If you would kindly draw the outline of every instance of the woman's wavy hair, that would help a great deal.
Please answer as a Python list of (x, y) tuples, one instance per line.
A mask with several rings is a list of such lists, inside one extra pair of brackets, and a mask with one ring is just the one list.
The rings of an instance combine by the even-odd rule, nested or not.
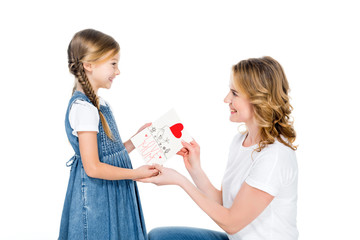
[(260, 58), (252, 58), (241, 61), (232, 67), (234, 85), (237, 91), (241, 92), (247, 96), (254, 109), (254, 116), (260, 128), (259, 134), (260, 140), (258, 147), (255, 151), (259, 152), (268, 145), (274, 143), (275, 139), (294, 150), (298, 149), (293, 144), (296, 138), (296, 133), (293, 126), (293, 123), (290, 119), (290, 115), (293, 108), (290, 104), (288, 94), (290, 90), (288, 82), (282, 67), (276, 60), (268, 56)]
[[(67, 52), (68, 54), (68, 64), (69, 70), (75, 77), (75, 82), (72, 95), (76, 89), (77, 83), (80, 84), (84, 92), (94, 106), (98, 109), (102, 125), (106, 134), (110, 139), (114, 140), (111, 130), (104, 116), (101, 112), (99, 98), (94, 91), (85, 72), (83, 64), (86, 63), (99, 63), (108, 60), (120, 51), (120, 46), (112, 37), (94, 29), (86, 29), (76, 33), (69, 44)], [(108, 57), (104, 57), (108, 54)]]

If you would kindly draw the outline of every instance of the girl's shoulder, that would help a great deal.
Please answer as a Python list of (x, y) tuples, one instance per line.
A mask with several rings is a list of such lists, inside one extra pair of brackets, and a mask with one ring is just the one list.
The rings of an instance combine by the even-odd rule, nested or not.
[[(78, 107), (82, 107), (90, 109), (97, 109), (92, 103), (82, 98), (76, 98), (72, 103), (70, 108), (72, 108), (74, 106)], [(109, 106), (109, 103), (104, 100), (103, 98), (99, 97), (99, 99), (100, 105), (105, 106)]]
[[(89, 99), (83, 92), (76, 90), (73, 94), (71, 99), (70, 102), (71, 106), (74, 103), (83, 104), (81, 105), (87, 106), (91, 106), (95, 107), (91, 102)], [(109, 106), (108, 102), (100, 96), (99, 95), (99, 99), (100, 105), (107, 106)]]
[(74, 100), (72, 105), (70, 109), (75, 108), (81, 107), (80, 108), (92, 109), (96, 109), (96, 107), (91, 103), (83, 99), (78, 99)]

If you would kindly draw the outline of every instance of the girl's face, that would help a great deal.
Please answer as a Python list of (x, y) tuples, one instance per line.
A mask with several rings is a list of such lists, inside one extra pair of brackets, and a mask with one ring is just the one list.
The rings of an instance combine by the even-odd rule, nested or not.
[(99, 88), (103, 88), (110, 89), (113, 81), (118, 74), (119, 76), (120, 72), (118, 67), (119, 57), (119, 53), (104, 62), (103, 62), (96, 64), (91, 64), (91, 71), (88, 72), (88, 77), (91, 84), (96, 93)]
[(230, 112), (230, 121), (235, 122), (242, 122), (246, 123), (252, 121), (254, 116), (253, 107), (249, 100), (246, 96), (235, 90), (235, 88), (233, 84), (233, 74), (231, 74), (230, 84), (230, 88), (229, 92), (226, 97), (225, 96), (224, 102), (229, 104)]

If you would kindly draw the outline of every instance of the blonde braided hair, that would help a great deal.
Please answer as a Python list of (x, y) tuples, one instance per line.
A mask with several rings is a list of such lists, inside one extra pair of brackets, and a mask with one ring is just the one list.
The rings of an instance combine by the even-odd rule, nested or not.
[[(91, 29), (85, 29), (75, 34), (68, 47), (68, 64), (69, 70), (75, 77), (75, 82), (72, 94), (75, 92), (77, 84), (78, 82), (80, 84), (85, 94), (89, 99), (94, 106), (98, 109), (99, 114), (102, 125), (107, 136), (112, 140), (114, 140), (114, 138), (110, 128), (105, 118), (100, 109), (100, 105), (99, 98), (94, 91), (88, 78), (85, 72), (83, 64), (87, 62), (95, 63), (100, 61), (104, 61), (112, 57), (118, 53), (120, 49), (119, 44), (110, 36), (98, 31)], [(108, 52), (112, 52), (106, 59), (102, 59)]]

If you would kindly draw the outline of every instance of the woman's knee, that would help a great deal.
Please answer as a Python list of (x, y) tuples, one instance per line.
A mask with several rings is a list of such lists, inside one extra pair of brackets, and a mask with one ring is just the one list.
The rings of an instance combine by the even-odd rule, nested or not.
[(168, 235), (168, 231), (165, 231), (169, 228), (165, 227), (161, 227), (153, 229), (149, 232), (148, 236), (149, 240), (166, 240), (166, 238)]
[(201, 240), (224, 240), (224, 239), (228, 240), (227, 236), (225, 233), (213, 231), (212, 230), (196, 228), (188, 227), (159, 227), (161, 228), (156, 228), (150, 231), (148, 235), (149, 239), (150, 240), (192, 240), (196, 239)]

